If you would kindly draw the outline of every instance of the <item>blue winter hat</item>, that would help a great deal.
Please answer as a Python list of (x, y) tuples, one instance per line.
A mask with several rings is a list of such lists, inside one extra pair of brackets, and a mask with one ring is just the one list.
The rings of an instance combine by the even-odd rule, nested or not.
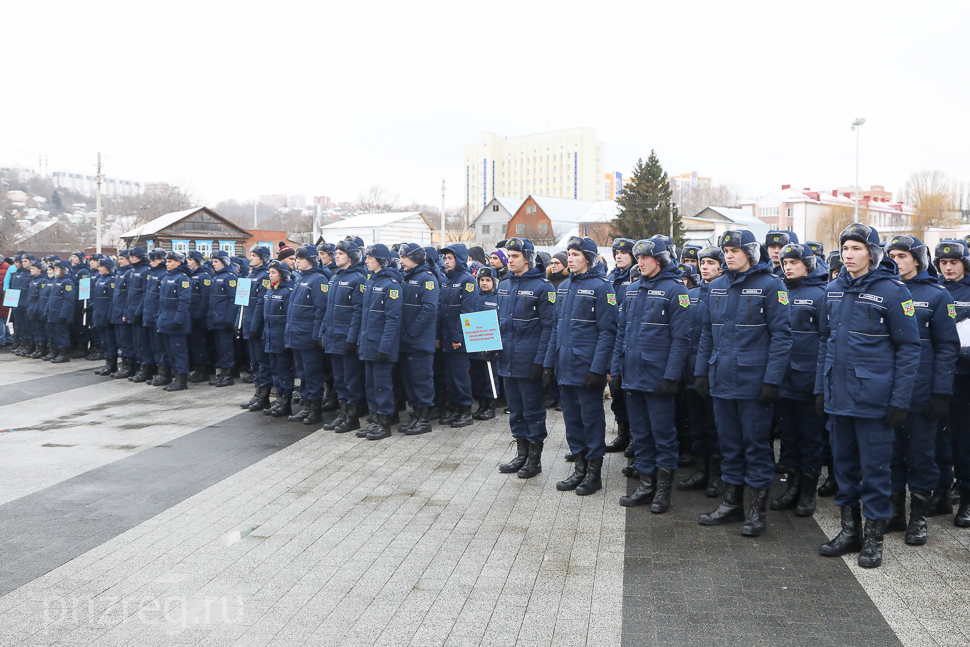
[(118, 252), (118, 257), (120, 258), (124, 258), (128, 259), (130, 257), (130, 253), (128, 249), (123, 249)]
[(779, 253), (779, 261), (786, 259), (802, 261), (809, 273), (813, 272), (816, 267), (816, 257), (808, 246), (795, 243), (791, 243), (784, 246)]
[(536, 268), (536, 256), (534, 244), (528, 238), (514, 237), (505, 241), (504, 249), (507, 251), (514, 251), (522, 253), (527, 262), (530, 269)]
[(188, 254), (187, 258), (191, 258), (201, 265), (204, 260), (202, 253), (197, 250), (193, 250)]
[(76, 250), (71, 253), (71, 256), (77, 256), (80, 262), (85, 260), (85, 256), (83, 252), (79, 250)]
[(267, 247), (262, 245), (256, 244), (249, 251), (249, 253), (258, 256), (263, 264), (268, 263), (270, 258), (272, 254), (271, 250)]
[(765, 243), (765, 247), (777, 246), (781, 246), (783, 247), (793, 242), (797, 243), (797, 239), (793, 241), (790, 232), (781, 230), (770, 230), (766, 236)]
[(345, 252), (350, 258), (352, 264), (359, 264), (362, 260), (362, 246), (357, 244), (353, 237), (347, 237), (347, 238), (339, 242), (335, 245), (336, 250)]
[(402, 243), (399, 248), (399, 254), (406, 257), (419, 266), (424, 264), (427, 259), (427, 252), (423, 247), (415, 243)]
[(231, 265), (230, 255), (225, 250), (216, 250), (211, 256), (211, 260), (219, 260), (225, 268)]
[(287, 264), (279, 260), (272, 260), (268, 265), (267, 271), (275, 269), (281, 275), (281, 281), (287, 281), (290, 277), (290, 270)]
[(637, 244), (635, 240), (628, 238), (618, 238), (613, 241), (611, 248), (615, 259), (616, 253), (621, 251), (632, 255), (632, 249)]
[(320, 261), (317, 248), (315, 245), (309, 244), (297, 249), (295, 254), (296, 258), (305, 260), (313, 266), (319, 265)]
[(142, 259), (143, 260), (147, 259), (147, 252), (143, 247), (137, 246), (130, 250), (130, 256)]
[(731, 247), (744, 250), (748, 256), (752, 265), (759, 263), (761, 259), (761, 245), (756, 239), (751, 231), (747, 230), (728, 230), (723, 233), (718, 242), (718, 245), (722, 250), (727, 247)]
[(166, 255), (166, 250), (159, 248), (154, 248), (149, 254), (149, 258), (155, 260), (161, 260), (165, 259)]
[(699, 250), (697, 253), (698, 263), (701, 259), (708, 258), (712, 258), (720, 265), (724, 265), (724, 255), (722, 250), (719, 246), (709, 245)]
[(385, 245), (379, 243), (366, 248), (366, 256), (371, 256), (380, 260), (391, 260), (392, 257), (389, 248)]
[(957, 241), (945, 240), (938, 244), (935, 251), (935, 256), (936, 260), (945, 258), (950, 259), (959, 259), (963, 261), (966, 272), (970, 272), (970, 252), (968, 249), (967, 244), (962, 241)]
[(698, 260), (698, 253), (701, 249), (701, 247), (697, 245), (685, 245), (681, 253), (681, 260), (688, 259)]
[(598, 248), (595, 241), (587, 237), (583, 237), (573, 236), (568, 239), (566, 247), (567, 250), (577, 250), (582, 252), (586, 258), (590, 269), (596, 266), (599, 261)]
[(358, 248), (362, 249), (366, 248), (364, 242), (359, 236), (348, 236), (343, 240), (352, 242), (356, 244)]
[(821, 258), (825, 259), (824, 247), (823, 243), (815, 241), (807, 241), (805, 244), (811, 249), (813, 253)]
[(904, 235), (899, 236), (895, 236), (885, 245), (884, 249), (887, 254), (891, 251), (904, 251), (910, 253), (917, 263), (917, 272), (927, 271), (929, 264), (929, 252), (927, 247), (918, 238)]
[(840, 249), (847, 240), (851, 240), (865, 244), (869, 250), (870, 256), (870, 271), (876, 268), (882, 260), (885, 253), (877, 231), (874, 227), (861, 223), (856, 222), (851, 224), (842, 231), (839, 238)]
[(174, 251), (175, 250), (168, 252), (166, 256), (166, 260), (174, 260), (180, 263), (185, 263), (186, 257), (182, 252)]
[(679, 258), (679, 255), (677, 247), (671, 237), (663, 234), (656, 234), (652, 236), (649, 239), (658, 240), (656, 239), (663, 240), (666, 246), (667, 251), (669, 252), (672, 258)]
[(60, 260), (56, 261), (56, 267), (57, 267), (67, 272), (71, 270), (71, 266), (69, 261)]
[(661, 238), (657, 237), (638, 241), (634, 247), (632, 252), (634, 256), (643, 256), (656, 258), (661, 268), (665, 268), (672, 260), (670, 252), (665, 241)]
[(105, 267), (109, 269), (114, 269), (115, 264), (111, 258), (106, 256), (102, 256), (99, 260), (99, 266)]

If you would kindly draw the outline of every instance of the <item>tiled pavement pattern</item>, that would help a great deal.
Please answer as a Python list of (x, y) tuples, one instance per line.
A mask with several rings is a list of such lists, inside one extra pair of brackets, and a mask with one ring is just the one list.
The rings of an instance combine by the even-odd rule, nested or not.
[[(886, 568), (865, 572), (846, 561), (819, 558), (814, 551), (837, 520), (827, 501), (814, 521), (771, 512), (769, 534), (757, 540), (740, 538), (738, 524), (712, 529), (696, 526), (696, 515), (713, 504), (699, 493), (677, 493), (667, 516), (621, 509), (615, 500), (633, 484), (618, 475), (624, 459), (608, 457), (606, 490), (586, 499), (555, 491), (554, 482), (568, 475), (561, 418), (552, 413), (543, 475), (528, 482), (496, 472), (496, 464), (509, 456), (506, 418), (413, 438), (397, 436), (375, 443), (319, 430), (200, 491), (0, 598), (0, 645), (521, 645), (720, 644), (756, 645), (895, 644), (879, 610), (904, 645), (967, 644), (968, 540), (946, 520), (932, 521), (930, 544), (920, 549), (905, 548), (899, 535), (889, 538)], [(164, 395), (149, 387), (106, 382), (0, 407), (0, 428), (16, 427), (17, 431), (0, 435), (0, 495), (13, 485), (21, 498), (93, 470), (124, 467), (197, 430), (240, 415), (236, 402), (250, 395), (248, 385)], [(15, 470), (22, 483), (11, 483), (8, 444), (16, 450), (16, 463), (32, 458), (39, 465), (56, 451), (59, 477)], [(40, 364), (0, 355), (0, 387), (13, 369), (38, 376)], [(251, 414), (269, 434), (293, 434), (298, 425)], [(185, 488), (177, 469), (158, 479), (152, 491)], [(223, 447), (198, 445), (199, 463), (219, 463)], [(72, 410), (84, 412), (77, 427), (64, 426)], [(783, 615), (785, 602), (795, 599), (797, 619)], [(122, 427), (131, 417), (152, 425)], [(75, 447), (41, 448), (59, 440)], [(137, 447), (126, 451), (104, 449), (108, 445)], [(83, 467), (71, 464), (75, 451)]]

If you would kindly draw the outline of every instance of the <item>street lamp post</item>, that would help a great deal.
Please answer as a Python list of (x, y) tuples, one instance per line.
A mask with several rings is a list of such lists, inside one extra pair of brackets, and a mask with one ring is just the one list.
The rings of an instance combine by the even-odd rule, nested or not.
[(854, 217), (856, 222), (858, 222), (859, 194), (860, 189), (859, 180), (859, 132), (860, 128), (865, 122), (865, 118), (856, 118), (853, 123), (851, 130), (856, 131), (857, 137), (856, 164), (855, 187), (855, 213)]

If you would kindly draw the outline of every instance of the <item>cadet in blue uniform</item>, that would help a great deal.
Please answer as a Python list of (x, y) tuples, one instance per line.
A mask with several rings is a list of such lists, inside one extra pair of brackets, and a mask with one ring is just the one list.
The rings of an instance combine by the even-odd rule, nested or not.
[(407, 435), (418, 435), (431, 431), (431, 410), (435, 400), (433, 367), (434, 361), (436, 324), (440, 287), (427, 262), (427, 253), (422, 246), (415, 243), (404, 243), (399, 247), (400, 261), (405, 272), (402, 282), (402, 305), (399, 365), (409, 405), (413, 408), (412, 418), (397, 430)]
[(781, 433), (780, 463), (788, 467), (786, 491), (770, 503), (771, 510), (784, 510), (795, 508), (797, 516), (812, 516), (816, 508), (816, 489), (821, 472), (822, 458), (822, 432), (825, 420), (815, 409), (815, 385), (819, 338), (819, 309), (828, 280), (826, 270), (807, 246), (793, 243), (783, 247), (779, 255), (786, 274), (785, 282), (790, 303), (793, 341), (787, 369), (781, 390), (781, 399), (775, 407)]
[[(953, 523), (959, 527), (970, 527), (970, 346), (963, 346), (959, 349), (953, 387), (953, 397), (946, 424), (941, 426), (942, 434), (938, 448), (938, 461), (941, 473), (939, 483), (930, 503), (931, 511), (936, 514), (953, 512), (950, 497), (954, 475), (960, 492), (960, 504)], [(954, 300), (955, 319), (957, 326), (970, 317), (970, 256), (965, 243), (946, 241), (937, 246), (936, 255), (944, 280), (943, 285)]]
[(366, 248), (366, 264), (370, 275), (364, 286), (362, 310), (351, 325), (351, 330), (360, 330), (357, 341), (359, 358), (364, 362), (366, 376), (365, 390), (370, 410), (375, 413), (374, 422), (368, 427), (356, 432), (357, 437), (365, 437), (369, 440), (378, 440), (391, 436), (391, 420), (395, 411), (395, 406), (391, 374), (393, 365), (398, 360), (402, 304), (401, 291), (401, 274), (390, 267), (391, 251), (383, 243)]
[(103, 351), (100, 345), (100, 333), (97, 331), (93, 321), (93, 302), (94, 288), (97, 281), (100, 276), (99, 269), (99, 262), (102, 256), (98, 254), (92, 254), (88, 260), (91, 297), (88, 301), (84, 310), (86, 317), (82, 317), (82, 322), (87, 322), (83, 324), (82, 336), (82, 340), (86, 339), (89, 343), (89, 352), (85, 355), (85, 359), (91, 361), (98, 361), (104, 358)]
[(363, 291), (368, 273), (364, 265), (362, 241), (357, 237), (349, 237), (335, 245), (334, 257), (338, 268), (331, 278), (326, 289), (328, 300), (325, 320), (321, 333), (323, 348), (330, 357), (338, 399), (339, 412), (335, 420), (324, 425), (324, 429), (344, 433), (360, 429), (359, 418), (367, 413), (367, 407), (364, 391), (364, 368), (358, 356), (357, 341), (360, 327), (353, 329), (354, 323), (362, 320)]
[(557, 380), (560, 390), (567, 441), (575, 462), (573, 475), (556, 484), (559, 491), (575, 491), (579, 496), (591, 495), (602, 488), (601, 470), (605, 448), (605, 422), (603, 395), (616, 336), (616, 295), (598, 258), (597, 244), (589, 238), (571, 237), (567, 244), (569, 276), (558, 288), (556, 298), (557, 322), (552, 330), (544, 363), (546, 380)]
[(798, 237), (794, 232), (782, 230), (770, 230), (766, 236), (765, 245), (771, 260), (771, 267), (772, 273), (784, 280), (785, 274), (779, 255), (783, 247), (791, 243), (799, 244)]
[(254, 406), (249, 411), (263, 410), (263, 414), (275, 417), (283, 417), (292, 415), (292, 398), (295, 376), (295, 366), (293, 350), (286, 344), (290, 300), (295, 293), (288, 266), (284, 262), (274, 260), (269, 263), (268, 280), (270, 284), (263, 290), (252, 321), (249, 339), (263, 342), (265, 355), (277, 395), (276, 402), (269, 408)]
[[(628, 238), (618, 238), (613, 241), (612, 250), (615, 263), (614, 269), (608, 274), (607, 279), (612, 285), (618, 307), (623, 304), (626, 293), (633, 282), (630, 276), (631, 269), (635, 266), (632, 251), (636, 241)], [(617, 437), (611, 442), (607, 444), (605, 449), (606, 453), (620, 452), (626, 450), (630, 443), (630, 435), (629, 418), (626, 406), (624, 390), (618, 386), (622, 383), (622, 377), (618, 375), (613, 375), (609, 383), (609, 388), (611, 399), (610, 407), (617, 426)]]
[[(143, 327), (147, 330), (149, 342), (154, 362), (157, 367), (157, 374), (147, 383), (151, 386), (166, 386), (172, 382), (171, 363), (165, 351), (164, 341), (157, 334), (157, 318), (158, 314), (161, 282), (167, 272), (165, 260), (166, 253), (164, 249), (157, 248), (148, 253), (150, 269), (146, 277), (146, 284), (143, 302), (140, 312)], [(199, 252), (191, 252), (200, 256)]]
[(234, 305), (237, 280), (237, 274), (230, 263), (229, 256), (225, 251), (219, 250), (212, 254), (212, 267), (215, 273), (208, 311), (206, 325), (213, 333), (217, 356), (216, 379), (209, 383), (218, 387), (231, 386), (234, 382), (231, 373), (235, 365), (234, 352), (234, 333), (238, 316), (238, 306)]
[[(76, 360), (84, 357), (88, 354), (89, 328), (84, 323), (84, 301), (76, 298), (74, 315), (70, 325), (70, 335), (72, 352), (70, 356)], [(70, 268), (70, 273), (76, 287), (80, 287), (80, 279), (91, 278), (92, 274), (87, 265), (85, 256), (82, 251), (76, 250), (69, 256)]]
[(70, 326), (74, 316), (74, 311), (77, 300), (76, 286), (72, 276), (70, 264), (66, 261), (58, 261), (54, 268), (55, 279), (52, 283), (52, 290), (48, 305), (48, 322), (50, 323), (51, 335), (50, 343), (55, 349), (51, 354), (51, 363), (64, 363), (70, 361)]
[(21, 340), (21, 345), (16, 354), (23, 357), (31, 355), (36, 349), (36, 341), (33, 337), (28, 311), (28, 301), (30, 286), (33, 280), (33, 276), (29, 269), (36, 259), (32, 254), (20, 254), (15, 257), (21, 266), (13, 276), (9, 284), (9, 289), (15, 289), (20, 291), (18, 305), (14, 308), (13, 317), (16, 337)]
[(710, 283), (722, 274), (724, 262), (723, 252), (716, 246), (706, 246), (696, 252), (700, 281), (697, 287), (687, 289), (691, 300), (690, 317), (691, 341), (688, 353), (685, 374), (692, 451), (697, 458), (697, 468), (691, 476), (677, 484), (678, 491), (705, 489), (705, 495), (713, 499), (722, 495), (721, 465), (722, 457), (720, 452), (712, 398), (699, 395), (694, 384), (694, 369), (703, 326), (703, 315), (709, 293)]
[(724, 254), (727, 272), (712, 282), (703, 317), (703, 326), (695, 369), (695, 387), (702, 396), (713, 396), (722, 459), (722, 478), (726, 486), (722, 502), (716, 510), (701, 516), (701, 525), (718, 525), (743, 519), (743, 485), (751, 489), (750, 507), (741, 533), (746, 536), (759, 536), (765, 531), (768, 492), (774, 477), (773, 455), (769, 441), (773, 404), (778, 400), (792, 342), (789, 301), (784, 284), (772, 274), (767, 250), (746, 230), (728, 230), (718, 242)]
[(438, 344), (443, 355), (446, 388), (449, 398), (448, 411), (440, 420), (441, 424), (456, 427), (473, 425), (471, 406), (474, 401), (471, 386), (469, 357), (465, 349), (460, 316), (472, 312), (477, 293), (477, 287), (474, 277), (467, 271), (467, 250), (463, 244), (456, 243), (440, 250), (439, 254), (443, 257), (446, 271), (440, 292), (438, 309)]
[(41, 309), (41, 292), (45, 291), (49, 281), (47, 264), (42, 260), (31, 264), (24, 273), (27, 280), (21, 280), (21, 299), (26, 302), (25, 333), (32, 344), (28, 349), (32, 351), (24, 356), (35, 359), (40, 359), (49, 355), (46, 317)]
[(256, 244), (249, 249), (249, 271), (246, 277), (251, 281), (248, 305), (242, 310), (242, 336), (246, 341), (250, 364), (250, 370), (255, 390), (254, 396), (240, 407), (249, 409), (252, 405), (262, 403), (264, 406), (255, 410), (263, 410), (269, 402), (269, 397), (272, 386), (272, 377), (269, 365), (269, 360), (264, 349), (265, 345), (262, 340), (251, 339), (250, 332), (256, 311), (263, 306), (263, 296), (270, 283), (267, 267), (272, 251), (267, 247)]
[(57, 355), (58, 347), (54, 338), (53, 325), (49, 318), (49, 301), (58, 286), (56, 271), (56, 264), (60, 259), (58, 255), (52, 255), (45, 258), (47, 279), (40, 291), (37, 310), (38, 316), (40, 321), (39, 325), (44, 331), (48, 351), (41, 357), (42, 361), (50, 361)]
[(147, 283), (147, 278), (150, 268), (146, 251), (141, 247), (134, 247), (130, 250), (129, 257), (131, 264), (131, 271), (128, 277), (128, 294), (123, 317), (123, 321), (130, 326), (134, 351), (134, 359), (138, 369), (127, 377), (129, 381), (141, 383), (153, 377), (155, 364), (147, 331), (143, 323), (143, 309)]
[(690, 344), (690, 299), (687, 288), (680, 279), (678, 267), (662, 238), (639, 240), (633, 250), (640, 272), (639, 281), (626, 292), (619, 317), (617, 339), (612, 358), (611, 380), (617, 379), (626, 393), (636, 470), (640, 475), (640, 483), (632, 495), (620, 497), (620, 504), (627, 507), (651, 504), (651, 512), (664, 513), (669, 509), (673, 477), (679, 461), (674, 399), (685, 366)]
[[(841, 508), (842, 530), (834, 539), (820, 547), (821, 555), (838, 556), (859, 551), (858, 565), (866, 569), (881, 566), (884, 531), (892, 512), (890, 463), (895, 430), (905, 424), (919, 362), (921, 343), (911, 294), (899, 279), (898, 267), (884, 255), (877, 231), (867, 224), (853, 223), (839, 235), (844, 267), (838, 278), (828, 285), (821, 305), (820, 338), (816, 384), (817, 405), (830, 415), (830, 431), (835, 471), (840, 489), (834, 503)], [(860, 499), (866, 508), (864, 535), (861, 526)]]
[[(323, 411), (330, 411), (339, 409), (339, 403), (336, 391), (331, 356), (325, 351), (324, 355), (325, 369), (325, 388), (323, 401), (321, 407)], [(325, 270), (328, 282), (338, 268), (334, 259), (334, 246), (321, 238), (317, 245), (321, 268)]]
[[(474, 420), (490, 420), (495, 418), (495, 412), (494, 401), (499, 390), (501, 382), (492, 370), (492, 379), (489, 378), (489, 371), (490, 353), (481, 352), (470, 354), (470, 359), (473, 393), (479, 403), (478, 410), (472, 415)], [(476, 279), (478, 287), (478, 297), (474, 308), (476, 312), (487, 310), (493, 310), (497, 308), (497, 295), (496, 270), (489, 265), (480, 269), (476, 275)], [(496, 393), (493, 393), (492, 384), (494, 378)]]
[(128, 249), (123, 249), (118, 252), (116, 287), (113, 296), (112, 324), (114, 325), (121, 358), (121, 368), (110, 377), (124, 379), (134, 374), (134, 361), (135, 353), (133, 333), (133, 326), (126, 322), (128, 295), (132, 270), (129, 257), (130, 253)]
[(190, 360), (192, 371), (189, 375), (188, 382), (193, 383), (204, 383), (209, 381), (209, 359), (207, 338), (206, 321), (213, 283), (213, 276), (201, 253), (197, 250), (189, 253), (186, 259), (186, 265), (190, 272), (190, 278), (192, 289), (192, 298), (190, 306), (191, 330), (189, 338)]
[(295, 256), (300, 276), (293, 284), (292, 293), (289, 297), (289, 307), (285, 332), (285, 345), (294, 351), (296, 365), (302, 366), (301, 397), (304, 409), (289, 417), (290, 421), (301, 421), (307, 425), (322, 423), (322, 406), (325, 388), (327, 365), (321, 339), (321, 332), (326, 316), (328, 298), (329, 270), (321, 267), (317, 248), (311, 244), (297, 249)]
[[(895, 236), (885, 246), (886, 252), (899, 268), (900, 275), (913, 298), (921, 344), (920, 360), (906, 423), (896, 430), (891, 466), (892, 496), (892, 514), (887, 524), (886, 532), (905, 531), (906, 544), (923, 545), (927, 540), (928, 501), (940, 478), (935, 453), (938, 422), (946, 418), (953, 387), (954, 368), (961, 343), (955, 325), (956, 311), (952, 297), (939, 282), (936, 268), (930, 264), (929, 250), (919, 239), (907, 236)], [(911, 512), (907, 525), (905, 505), (907, 484), (910, 491)]]
[(507, 240), (504, 249), (508, 257), (509, 274), (499, 285), (497, 299), (498, 319), (503, 348), (497, 355), (498, 372), (504, 379), (509, 412), (510, 429), (517, 446), (517, 455), (513, 460), (499, 466), (501, 473), (516, 473), (519, 478), (531, 478), (541, 473), (541, 456), (547, 432), (545, 423), (546, 415), (543, 405), (543, 379), (545, 358), (556, 317), (555, 310), (556, 292), (545, 276), (545, 268), (537, 257), (531, 240), (516, 237)]
[(164, 387), (165, 391), (172, 392), (186, 390), (189, 370), (189, 357), (188, 338), (191, 328), (191, 303), (192, 293), (190, 271), (185, 262), (185, 255), (179, 252), (167, 252), (166, 259), (167, 272), (161, 283), (159, 295), (159, 310), (157, 320), (157, 333), (161, 337), (174, 374), (172, 383)]
[(105, 256), (99, 260), (99, 276), (92, 288), (93, 321), (95, 329), (100, 335), (100, 345), (104, 355), (105, 365), (94, 372), (98, 375), (109, 375), (117, 371), (118, 350), (114, 327), (111, 323), (113, 293), (116, 287), (116, 275), (114, 262), (109, 258)]

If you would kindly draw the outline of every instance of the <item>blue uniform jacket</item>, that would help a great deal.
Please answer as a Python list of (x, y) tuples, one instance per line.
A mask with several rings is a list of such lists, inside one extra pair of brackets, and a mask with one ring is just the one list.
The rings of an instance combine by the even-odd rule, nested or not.
[(117, 276), (113, 268), (111, 272), (105, 275), (99, 275), (92, 288), (93, 304), (93, 322), (95, 326), (103, 326), (110, 323), (113, 298), (113, 293), (115, 289)]
[(125, 323), (123, 320), (127, 309), (128, 293), (132, 268), (129, 266), (117, 269), (116, 287), (113, 296), (111, 319), (110, 323), (118, 325)]
[(52, 323), (68, 323), (73, 321), (75, 306), (77, 302), (77, 290), (72, 275), (68, 274), (58, 279), (54, 279), (50, 282), (51, 292), (48, 304), (48, 313), (47, 322)]
[(709, 295), (702, 313), (702, 331), (694, 375), (708, 375), (713, 396), (728, 399), (757, 399), (760, 395), (763, 384), (781, 385), (786, 370), (792, 341), (789, 301), (783, 282), (771, 273), (766, 253), (762, 253), (761, 261), (743, 273), (728, 271), (710, 283)]
[(813, 401), (814, 397), (819, 341), (819, 310), (824, 294), (827, 281), (827, 269), (817, 263), (814, 271), (808, 276), (796, 281), (786, 281), (791, 311), (792, 345), (789, 357), (789, 362), (780, 392), (781, 397), (792, 400)]
[(911, 294), (898, 278), (898, 267), (890, 260), (885, 258), (876, 269), (857, 279), (852, 279), (844, 268), (836, 280), (828, 284), (820, 309), (820, 340), (817, 369), (816, 393), (824, 393), (826, 412), (830, 414), (868, 418), (883, 418), (889, 406), (908, 409), (919, 362), (921, 344)]
[[(75, 286), (80, 290), (80, 280), (86, 278), (90, 278), (90, 285), (93, 295), (93, 289), (96, 278), (96, 273), (92, 271), (83, 263), (76, 266), (72, 266), (71, 273)], [(83, 300), (79, 299), (75, 299), (75, 310), (81, 310), (84, 306)]]
[(608, 273), (607, 279), (611, 284), (615, 293), (618, 306), (623, 305), (627, 290), (636, 282), (630, 276), (633, 265), (621, 271), (617, 266)]
[[(33, 278), (28, 268), (19, 270), (13, 274), (8, 289), (16, 289), (21, 290), (17, 307), (22, 308), (27, 308), (30, 287), (33, 281)], [(8, 276), (10, 276), (9, 269)]]
[(251, 280), (251, 285), (248, 306), (243, 310), (242, 319), (242, 331), (244, 339), (249, 339), (249, 333), (255, 312), (262, 305), (262, 298), (264, 293), (270, 284), (269, 274), (265, 264), (258, 267), (250, 267), (247, 277)]
[[(476, 281), (467, 269), (467, 252), (464, 245), (456, 244), (450, 247), (456, 259), (456, 269), (446, 273), (441, 285), (440, 294), (438, 298), (438, 330), (437, 334), (442, 352), (448, 353), (457, 352), (465, 352), (461, 321), (461, 315), (473, 312), (477, 291)], [(455, 349), (452, 343), (460, 343), (461, 347)]]
[[(485, 292), (479, 291), (473, 305), (473, 311), (478, 312), (489, 310), (497, 310), (498, 305), (497, 292), (494, 290)], [(486, 353), (482, 352), (468, 353), (470, 359), (483, 360), (487, 360)]]
[[(956, 315), (955, 320), (957, 324), (966, 319), (970, 318), (970, 272), (958, 281), (944, 281), (943, 286), (950, 294), (954, 302), (954, 307)], [(970, 375), (970, 346), (960, 348), (955, 371), (957, 375)]]
[(50, 299), (57, 287), (57, 279), (45, 275), (40, 288), (37, 312), (37, 316), (41, 321), (48, 322), (49, 308)]
[(128, 296), (125, 311), (125, 316), (128, 323), (138, 323), (137, 317), (143, 316), (144, 299), (148, 286), (147, 277), (151, 269), (148, 261), (139, 261), (132, 265), (132, 271), (129, 277), (128, 284)]
[(400, 353), (433, 353), (435, 349), (435, 331), (439, 300), (439, 284), (429, 265), (426, 263), (407, 272), (402, 282), (403, 301), (402, 312)]
[(213, 278), (210, 268), (204, 265), (193, 271), (190, 270), (191, 275), (192, 297), (190, 307), (190, 317), (193, 324), (193, 328), (200, 329), (204, 329), (213, 285)]
[(616, 294), (607, 278), (603, 264), (599, 263), (583, 274), (571, 274), (558, 287), (555, 307), (557, 320), (551, 331), (547, 352), (543, 365), (555, 369), (558, 384), (570, 386), (583, 386), (588, 372), (606, 375), (610, 370), (610, 362), (616, 338), (617, 314)]
[[(285, 328), (285, 347), (304, 350), (314, 348), (314, 341), (320, 339), (322, 327), (325, 321), (328, 302), (328, 278), (324, 269), (317, 265), (303, 272), (300, 278), (291, 285), (292, 294), (288, 296), (288, 316)], [(273, 350), (267, 352), (282, 352)]]
[(685, 369), (685, 362), (690, 346), (690, 323), (692, 311), (688, 290), (680, 278), (676, 263), (671, 262), (651, 278), (643, 277), (627, 291), (620, 309), (616, 342), (612, 357), (611, 374), (622, 376), (622, 388), (653, 393), (664, 378), (678, 383)]
[(545, 360), (553, 327), (556, 321), (555, 303), (556, 299), (556, 290), (545, 277), (544, 267), (539, 262), (535, 267), (518, 276), (511, 273), (499, 284), (497, 294), (497, 313), (503, 348), (499, 353), (497, 362), (499, 374), (504, 377), (527, 378), (531, 376), (532, 367), (536, 364), (545, 366)]
[(292, 299), (295, 294), (294, 283), (291, 279), (282, 282), (274, 288), (272, 285), (263, 291), (260, 300), (257, 304), (251, 326), (251, 333), (257, 336), (261, 335), (264, 345), (264, 351), (268, 353), (283, 353), (289, 346), (286, 342), (289, 328), (288, 319), (288, 313), (292, 305)]
[(708, 297), (710, 284), (702, 280), (697, 287), (687, 289), (691, 305), (689, 309), (691, 331), (690, 336), (690, 345), (687, 356), (684, 378), (689, 389), (694, 389), (694, 371), (703, 325), (703, 308)]
[(164, 261), (150, 268), (149, 272), (146, 278), (145, 294), (141, 311), (143, 325), (152, 329), (156, 329), (159, 306), (159, 299), (161, 282), (167, 273), (166, 265)]
[(207, 315), (206, 325), (209, 330), (225, 330), (227, 326), (234, 327), (238, 319), (238, 306), (234, 305), (237, 280), (237, 275), (230, 265), (215, 274), (212, 287)]
[[(30, 280), (22, 282), (22, 288), (21, 298), (26, 300), (26, 306), (27, 314), (30, 319), (40, 320), (42, 318), (40, 309), (41, 303), (41, 293), (46, 287), (49, 280), (45, 273), (41, 273), (37, 277), (29, 276)], [(42, 319), (46, 321), (46, 317)]]
[(161, 283), (159, 295), (159, 310), (157, 318), (157, 332), (163, 334), (181, 334), (186, 335), (191, 332), (190, 310), (192, 289), (189, 268), (184, 263), (172, 270), (167, 272)]
[[(325, 351), (332, 354), (343, 354), (346, 343), (357, 343), (363, 300), (363, 290), (366, 279), (366, 269), (362, 261), (345, 269), (338, 269), (330, 280), (326, 290), (328, 300), (325, 316), (325, 320), (321, 333), (321, 338)], [(354, 321), (358, 321), (356, 330), (353, 327)]]
[(920, 272), (912, 278), (903, 281), (913, 298), (921, 344), (920, 360), (911, 398), (910, 409), (920, 413), (934, 394), (949, 396), (953, 393), (954, 370), (961, 343), (956, 328), (956, 309), (950, 294), (939, 282), (935, 268), (931, 265), (928, 271)]
[(402, 277), (396, 270), (388, 268), (371, 275), (364, 285), (363, 302), (360, 315), (355, 315), (355, 322), (351, 324), (351, 329), (359, 329), (358, 344), (358, 353), (361, 360), (374, 361), (378, 352), (388, 354), (390, 362), (397, 362), (399, 352), (402, 299), (400, 281)]

